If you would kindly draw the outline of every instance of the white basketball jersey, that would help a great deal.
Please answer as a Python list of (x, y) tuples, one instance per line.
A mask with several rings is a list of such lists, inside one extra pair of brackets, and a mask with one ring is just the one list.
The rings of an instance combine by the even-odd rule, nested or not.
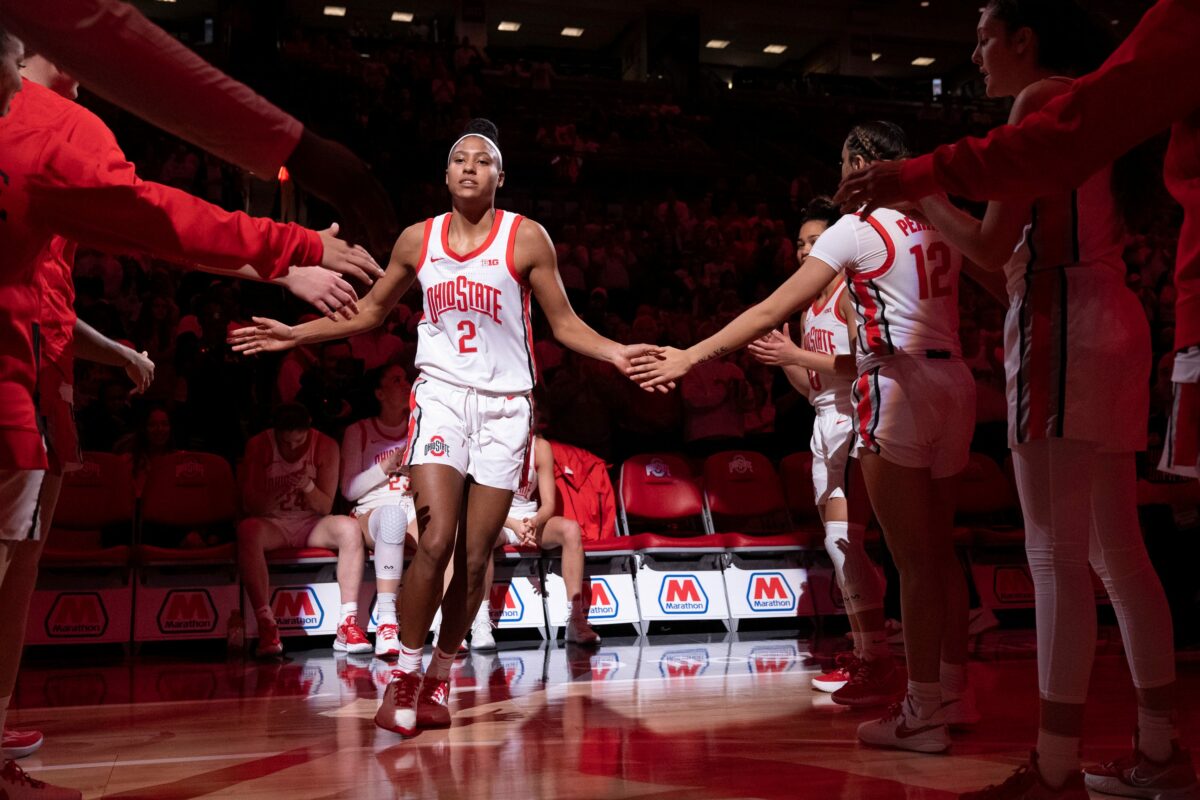
[[(849, 355), (851, 351), (847, 324), (839, 307), (839, 302), (845, 291), (845, 284), (843, 281), (824, 305), (815, 302), (804, 316), (803, 329), (803, 345), (805, 350), (830, 355)], [(848, 415), (852, 413), (853, 405), (851, 397), (853, 381), (808, 370), (808, 378), (813, 390), (809, 400), (818, 412), (832, 410)]]
[(898, 355), (962, 358), (958, 330), (958, 282), (964, 257), (930, 224), (890, 209), (878, 209), (864, 220), (856, 214), (846, 215), (820, 236), (811, 255), (846, 274), (858, 322), (857, 355), (860, 371), (878, 364), (880, 359)]
[(294, 462), (286, 461), (280, 453), (274, 432), (270, 430), (257, 434), (266, 438), (270, 446), (270, 459), (265, 468), (266, 483), (270, 493), (277, 494), (287, 487), (293, 487), (291, 491), (283, 494), (277, 508), (270, 513), (271, 518), (292, 519), (303, 519), (319, 515), (305, 504), (303, 489), (309, 480), (315, 480), (317, 473), (315, 459), (320, 433), (314, 429), (310, 431), (308, 444), (302, 456)]
[[(354, 422), (352, 426), (358, 428), (358, 437), (362, 444), (362, 452), (359, 456), (359, 464), (365, 468), (382, 463), (398, 450), (402, 454), (407, 445), (408, 437), (407, 425), (396, 429), (387, 429), (381, 426), (375, 417)], [(393, 475), (371, 489), (358, 500), (355, 506), (355, 512), (361, 514), (379, 507), (398, 504), (401, 496), (410, 491), (409, 477), (400, 475)]]
[(498, 395), (518, 395), (530, 392), (536, 381), (530, 313), (530, 287), (518, 278), (514, 263), (515, 235), (523, 217), (496, 209), (493, 226), (487, 240), (473, 252), (461, 255), (453, 252), (449, 244), (449, 228), (452, 214), (448, 213), (426, 221), (422, 259), (418, 263), (418, 276), (425, 310), (418, 326), (418, 344), (415, 365), (422, 373), (452, 385)]

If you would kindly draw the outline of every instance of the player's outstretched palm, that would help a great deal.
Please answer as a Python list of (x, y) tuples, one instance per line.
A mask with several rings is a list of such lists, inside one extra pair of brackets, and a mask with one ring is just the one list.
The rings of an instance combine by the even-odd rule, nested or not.
[(647, 390), (661, 390), (675, 386), (676, 381), (684, 376), (692, 366), (690, 358), (686, 352), (672, 347), (664, 347), (651, 354), (643, 354), (632, 359), (629, 377)]
[[(641, 384), (635, 376), (635, 364), (643, 360), (653, 362), (664, 349), (658, 346), (646, 344), (633, 344), (622, 347), (614, 363), (620, 369), (623, 374)], [(674, 382), (664, 382), (663, 384), (652, 387), (642, 385), (648, 391), (658, 390), (664, 393), (674, 388)]]
[(789, 326), (785, 322), (782, 332), (773, 330), (764, 336), (748, 345), (748, 349), (752, 356), (762, 363), (775, 366), (786, 366), (796, 363), (796, 356), (801, 349), (795, 345), (790, 336)]
[(240, 352), (246, 355), (287, 350), (295, 346), (294, 330), (289, 326), (269, 318), (252, 317), (253, 326), (236, 329), (229, 334), (227, 341), (235, 352)]
[(372, 285), (376, 279), (383, 276), (384, 271), (364, 248), (358, 245), (352, 245), (338, 237), (339, 227), (335, 222), (329, 228), (319, 232), (324, 248), (320, 266), (341, 274), (363, 281), (367, 285)]

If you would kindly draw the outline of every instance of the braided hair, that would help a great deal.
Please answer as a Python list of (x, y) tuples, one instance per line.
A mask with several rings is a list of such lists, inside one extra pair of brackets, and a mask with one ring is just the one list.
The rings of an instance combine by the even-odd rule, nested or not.
[(850, 156), (858, 155), (869, 163), (884, 160), (892, 160), (909, 157), (910, 153), (905, 132), (899, 125), (886, 121), (873, 121), (854, 125), (844, 142)]

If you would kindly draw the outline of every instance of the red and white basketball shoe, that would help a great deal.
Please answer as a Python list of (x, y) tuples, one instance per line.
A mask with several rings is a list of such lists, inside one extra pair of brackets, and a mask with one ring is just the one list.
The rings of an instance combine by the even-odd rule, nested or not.
[(988, 786), (981, 790), (960, 794), (960, 800), (1089, 800), (1089, 794), (1084, 785), (1082, 773), (1077, 772), (1070, 776), (1062, 786), (1055, 788), (1046, 783), (1039, 770), (1036, 751), (1031, 753), (1030, 763), (1020, 767), (1007, 779), (1002, 784)]
[(279, 655), (283, 653), (283, 649), (279, 634), (277, 623), (273, 620), (259, 619), (258, 624), (258, 641), (255, 653), (257, 657), (263, 657)]
[(349, 616), (338, 626), (337, 635), (333, 645), (333, 649), (340, 652), (355, 653), (370, 653), (373, 649), (365, 631), (357, 624), (356, 616)]
[(942, 753), (951, 746), (947, 726), (940, 708), (929, 717), (923, 718), (916, 713), (910, 698), (906, 697), (902, 702), (892, 705), (881, 719), (861, 723), (857, 730), (858, 739), (868, 745), (926, 753)]
[(44, 737), (40, 731), (19, 731), (5, 728), (3, 732), (1, 749), (5, 759), (21, 759), (34, 753), (43, 745)]
[(13, 760), (7, 760), (0, 768), (0, 796), (8, 800), (81, 800), (83, 794), (77, 790), (54, 786), (30, 777)]
[(399, 632), (398, 625), (393, 623), (384, 623), (377, 626), (375, 646), (375, 655), (380, 658), (389, 659), (398, 657), (400, 651)]
[(417, 730), (418, 698), (422, 684), (422, 675), (418, 672), (405, 672), (398, 670), (392, 670), (392, 679), (384, 691), (383, 701), (374, 718), (376, 724), (380, 727), (407, 737), (415, 736)]
[(893, 704), (903, 698), (906, 690), (906, 677), (904, 672), (890, 657), (881, 659), (859, 660), (848, 682), (841, 688), (832, 693), (832, 699), (836, 704), (854, 707), (864, 707)]
[(812, 689), (823, 692), (835, 692), (843, 688), (850, 680), (861, 663), (860, 659), (853, 653), (841, 653), (836, 656), (836, 667), (831, 671), (812, 677)]
[(450, 685), (448, 680), (436, 680), (426, 676), (422, 683), (419, 695), (417, 711), (417, 725), (421, 728), (430, 728), (449, 727), (451, 723), (451, 715), (448, 705), (450, 693)]

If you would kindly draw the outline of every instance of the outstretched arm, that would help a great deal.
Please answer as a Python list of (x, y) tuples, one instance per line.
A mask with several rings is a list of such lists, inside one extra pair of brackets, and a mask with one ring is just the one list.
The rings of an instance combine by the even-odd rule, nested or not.
[(74, 330), (74, 341), (75, 353), (78, 358), (103, 364), (122, 367), (135, 385), (134, 393), (143, 393), (150, 385), (153, 379), (155, 366), (145, 352), (139, 352), (105, 336), (81, 319), (76, 319)]
[(234, 330), (227, 340), (234, 350), (249, 355), (258, 353), (287, 350), (293, 347), (352, 336), (379, 326), (416, 279), (428, 222), (408, 227), (395, 243), (386, 273), (358, 303), (358, 313), (348, 319), (319, 319), (291, 327), (272, 319), (253, 317), (254, 326)]

